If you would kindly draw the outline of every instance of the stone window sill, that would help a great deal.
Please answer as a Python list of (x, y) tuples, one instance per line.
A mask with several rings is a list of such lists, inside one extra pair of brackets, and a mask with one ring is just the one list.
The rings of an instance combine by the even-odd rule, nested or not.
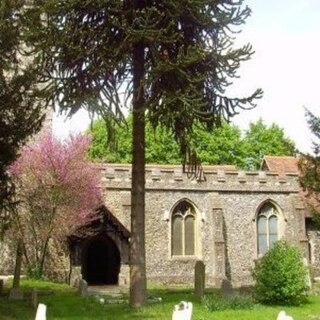
[(174, 261), (194, 261), (201, 260), (201, 258), (199, 256), (195, 255), (180, 255), (178, 256), (171, 256), (171, 260)]

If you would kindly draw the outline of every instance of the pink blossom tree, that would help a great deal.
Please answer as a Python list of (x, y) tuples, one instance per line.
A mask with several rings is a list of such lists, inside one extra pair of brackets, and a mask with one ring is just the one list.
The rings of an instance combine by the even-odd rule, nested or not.
[(47, 133), (37, 142), (22, 149), (20, 156), (10, 168), (10, 172), (17, 186), (17, 195), (20, 206), (15, 218), (15, 229), (19, 234), (19, 238), (23, 240), (24, 246), (24, 255), (27, 266), (36, 276), (41, 277), (44, 271), (45, 260), (47, 256), (50, 242), (64, 243), (73, 230), (91, 220), (97, 207), (101, 204), (102, 195), (101, 193), (99, 171), (92, 164), (87, 161), (87, 153), (90, 143), (90, 139), (84, 135), (71, 136), (66, 140), (62, 142)]

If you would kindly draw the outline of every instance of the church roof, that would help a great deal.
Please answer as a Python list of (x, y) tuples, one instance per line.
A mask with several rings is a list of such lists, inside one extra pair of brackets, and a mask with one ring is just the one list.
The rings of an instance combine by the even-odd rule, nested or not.
[(94, 236), (102, 232), (110, 230), (117, 233), (122, 239), (126, 239), (130, 238), (130, 232), (111, 212), (103, 205), (96, 210), (96, 217), (88, 223), (77, 229), (72, 234), (69, 238), (72, 239), (83, 239)]
[(297, 157), (289, 156), (265, 156), (262, 163), (261, 169), (265, 171), (270, 171), (280, 173), (295, 173), (295, 174), (299, 173), (298, 164), (298, 159)]
[[(263, 160), (261, 168), (262, 170), (275, 172), (280, 174), (289, 173), (299, 174), (298, 161), (300, 160), (296, 157), (288, 156), (265, 156)], [(301, 201), (304, 205), (305, 211), (305, 217), (309, 218), (312, 217), (312, 207), (318, 210), (320, 209), (317, 201), (311, 197), (309, 197), (306, 191), (301, 188), (299, 193)]]

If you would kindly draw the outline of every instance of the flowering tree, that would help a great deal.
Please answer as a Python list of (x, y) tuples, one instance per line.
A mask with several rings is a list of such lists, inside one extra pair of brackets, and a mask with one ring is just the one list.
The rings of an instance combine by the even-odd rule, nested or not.
[(94, 211), (99, 205), (101, 201), (101, 190), (99, 183), (98, 171), (87, 161), (86, 156), (90, 142), (90, 138), (81, 135), (69, 137), (66, 141), (61, 142), (48, 133), (32, 146), (27, 146), (22, 149), (21, 155), (11, 167), (10, 171), (18, 190), (18, 200), (20, 205), (15, 217), (15, 230), (18, 230), (20, 239), (22, 239), (25, 247), (24, 253), (27, 265), (40, 278), (43, 274), (45, 259), (47, 255), (50, 241), (57, 241), (62, 242), (74, 229), (87, 222), (92, 218)]

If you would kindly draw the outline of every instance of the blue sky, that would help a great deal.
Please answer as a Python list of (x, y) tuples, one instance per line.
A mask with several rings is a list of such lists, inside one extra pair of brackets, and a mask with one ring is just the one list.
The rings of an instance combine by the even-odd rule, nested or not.
[[(252, 14), (242, 28), (242, 32), (237, 37), (237, 43), (242, 44), (250, 42), (255, 50), (255, 55), (241, 67), (239, 74), (240, 78), (234, 82), (230, 92), (238, 96), (251, 94), (256, 87), (264, 89), (264, 97), (258, 102), (258, 106), (254, 110), (243, 111), (232, 121), (244, 130), (248, 128), (248, 123), (257, 121), (261, 117), (268, 124), (276, 123), (285, 130), (285, 134), (293, 140), (299, 149), (305, 152), (310, 151), (312, 138), (306, 123), (304, 115), (304, 106), (320, 116), (319, 80), (320, 72), (320, 0), (248, 0), (244, 2), (252, 9)], [(71, 132), (76, 132), (84, 130), (90, 122), (83, 112), (81, 112), (70, 121), (65, 122), (63, 118), (55, 119), (54, 124), (54, 132), (62, 137)]]

